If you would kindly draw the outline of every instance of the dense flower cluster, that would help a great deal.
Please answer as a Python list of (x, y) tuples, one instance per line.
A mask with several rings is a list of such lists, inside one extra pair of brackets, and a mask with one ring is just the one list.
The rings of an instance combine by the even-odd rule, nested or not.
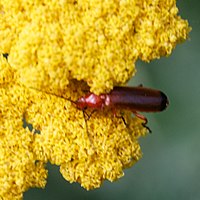
[[(175, 0), (160, 1), (140, 0), (112, 0), (108, 1), (92, 0), (8, 0), (0, 0), (0, 85), (0, 199), (21, 199), (24, 191), (31, 187), (45, 187), (47, 175), (45, 164), (49, 162), (60, 166), (60, 170), (64, 178), (71, 182), (78, 182), (88, 190), (99, 187), (105, 179), (113, 181), (123, 176), (123, 169), (132, 165), (141, 158), (142, 154), (138, 142), (138, 138), (145, 135), (147, 130), (143, 125), (143, 120), (131, 116), (131, 112), (123, 111), (117, 111), (116, 115), (124, 118), (126, 123), (120, 118), (114, 117), (112, 111), (107, 109), (94, 112), (86, 122), (83, 113), (69, 99), (75, 100), (89, 90), (97, 94), (110, 91), (116, 85), (125, 84), (135, 73), (135, 62), (139, 59), (148, 61), (165, 55), (169, 55), (178, 43), (186, 39), (190, 30), (187, 21), (179, 18)], [(25, 124), (25, 120), (29, 124), (29, 128)], [(88, 114), (93, 110), (87, 110)]]

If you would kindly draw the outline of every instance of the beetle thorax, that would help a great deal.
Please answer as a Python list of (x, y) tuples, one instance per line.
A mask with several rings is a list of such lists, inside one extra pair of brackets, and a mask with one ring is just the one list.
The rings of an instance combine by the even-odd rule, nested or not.
[(97, 108), (102, 108), (104, 104), (104, 101), (101, 97), (101, 96), (91, 93), (89, 94), (86, 96), (85, 95), (85, 99), (87, 106), (87, 107), (92, 108), (96, 109), (95, 108), (99, 109)]
[(110, 96), (106, 94), (102, 95), (104, 96), (104, 105), (108, 107), (110, 106), (111, 101), (110, 100)]

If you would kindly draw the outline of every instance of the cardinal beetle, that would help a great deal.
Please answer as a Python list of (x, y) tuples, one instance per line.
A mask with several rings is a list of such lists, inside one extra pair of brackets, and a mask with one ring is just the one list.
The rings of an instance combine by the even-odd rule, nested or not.
[[(67, 98), (67, 100), (68, 100), (75, 104), (77, 108), (83, 111), (83, 113), (85, 121), (86, 121), (85, 115), (87, 115), (88, 119), (87, 120), (91, 117), (92, 112), (89, 116), (85, 111), (88, 107), (89, 108), (93, 109), (93, 111), (100, 109), (102, 109), (106, 107), (114, 111), (117, 110), (128, 110), (132, 112), (138, 117), (145, 121), (142, 125), (146, 128), (151, 132), (151, 130), (146, 126), (147, 122), (147, 121), (146, 117), (139, 113), (137, 112), (160, 112), (167, 108), (169, 104), (169, 102), (167, 96), (161, 91), (149, 88), (146, 88), (141, 85), (137, 87), (123, 87), (119, 86), (115, 87), (108, 93), (97, 95), (93, 93), (89, 93), (84, 96), (81, 97), (75, 101), (72, 100)], [(122, 115), (121, 117), (125, 124), (127, 123), (125, 121)], [(66, 99), (66, 98), (59, 96), (58, 97)], [(86, 124), (86, 130), (87, 128), (87, 122)]]
[[(105, 107), (115, 110), (116, 109), (122, 109), (129, 110), (136, 114), (137, 116), (137, 112), (158, 112), (162, 111), (168, 106), (169, 102), (167, 96), (162, 92), (158, 90), (147, 88), (140, 86), (138, 87), (114, 87), (112, 91), (108, 93), (97, 95), (93, 93), (89, 93), (82, 97), (78, 99), (75, 103), (78, 109), (84, 110), (88, 108), (97, 109), (102, 109)], [(141, 117), (138, 113), (138, 117), (142, 118), (144, 117)]]
[[(146, 126), (147, 122), (147, 121), (146, 117), (139, 113), (137, 112), (160, 112), (164, 110), (168, 106), (169, 102), (167, 96), (162, 92), (158, 90), (147, 88), (141, 86), (135, 87), (123, 87), (117, 86), (119, 87), (114, 87), (112, 91), (110, 93), (106, 93), (98, 95), (97, 95), (93, 93), (89, 93), (75, 101), (76, 107), (84, 112), (87, 108), (91, 108), (95, 110), (102, 109), (106, 107), (109, 108), (114, 111), (117, 110), (122, 110), (122, 109), (131, 111), (138, 117), (146, 121), (142, 124), (151, 132), (151, 130)], [(124, 118), (122, 117), (121, 117), (123, 120), (126, 125)], [(91, 115), (87, 118), (89, 119)], [(84, 117), (85, 119), (85, 115), (84, 113)]]

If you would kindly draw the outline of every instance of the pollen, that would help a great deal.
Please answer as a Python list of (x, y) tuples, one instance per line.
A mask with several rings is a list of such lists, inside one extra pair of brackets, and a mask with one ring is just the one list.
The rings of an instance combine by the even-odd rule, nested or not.
[(113, 112), (108, 109), (94, 111), (89, 109), (84, 112), (73, 103), (87, 91), (97, 94), (109, 92), (114, 86), (123, 85), (136, 73), (135, 62), (139, 59), (147, 62), (170, 54), (177, 44), (186, 40), (191, 29), (186, 21), (179, 16), (175, 0), (165, 1), (134, 0), (126, 1), (112, 0), (108, 1), (90, 0), (73, 0), (69, 1), (49, 0), (34, 1), (20, 0), (0, 0), (0, 22), (1, 26), (0, 35), (0, 159), (0, 199), (22, 199), (24, 192), (30, 188), (35, 187), (45, 188), (48, 173), (45, 166), (47, 162), (60, 166), (60, 172), (68, 182), (78, 182), (88, 190), (100, 187), (104, 180), (115, 181), (124, 175), (124, 169), (133, 165), (143, 156), (138, 141), (140, 137), (145, 136), (148, 130), (143, 125), (144, 121), (133, 116), (131, 112), (123, 111), (117, 111), (116, 115), (121, 117), (114, 117)]

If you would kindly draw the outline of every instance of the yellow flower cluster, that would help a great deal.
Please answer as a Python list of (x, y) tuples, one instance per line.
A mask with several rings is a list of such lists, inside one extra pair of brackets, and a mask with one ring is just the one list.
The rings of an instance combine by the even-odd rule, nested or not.
[[(21, 199), (22, 193), (30, 187), (44, 187), (46, 182), (47, 172), (44, 165), (49, 161), (53, 164), (60, 165), (60, 170), (65, 179), (71, 182), (80, 182), (82, 186), (88, 189), (99, 187), (103, 180), (106, 179), (113, 181), (123, 175), (123, 169), (135, 163), (141, 156), (141, 151), (137, 139), (146, 133), (146, 129), (142, 125), (142, 120), (135, 118), (131, 118), (130, 113), (124, 114), (125, 119), (128, 125), (126, 126), (121, 118), (114, 118), (112, 113), (107, 110), (94, 112), (87, 122), (87, 127), (83, 116), (83, 112), (78, 110), (71, 102), (59, 97), (28, 88), (16, 82), (14, 72), (5, 59), (1, 55), (0, 66), (1, 75), (0, 80), (0, 163), (0, 196), (9, 199)], [(22, 126), (25, 118), (27, 122), (32, 124), (34, 129), (30, 132), (27, 127), (25, 130)]]
[(135, 69), (134, 64), (137, 59), (148, 61), (165, 55), (169, 55), (178, 42), (186, 39), (189, 30), (187, 21), (182, 19), (177, 15), (178, 11), (175, 0), (169, 0), (165, 1), (159, 0), (111, 0), (107, 1), (97, 0), (37, 0), (0, 0), (1, 15), (0, 22), (1, 26), (0, 37), (1, 41), (0, 46), (0, 52), (9, 53), (8, 60), (11, 66), (17, 70), (20, 81), (27, 86), (47, 91), (51, 90), (56, 91), (65, 90), (73, 79), (83, 81), (89, 85), (91, 91), (97, 94), (110, 91), (114, 85), (118, 85), (126, 83), (135, 73)]
[[(84, 115), (83, 111), (77, 109), (73, 102), (66, 99), (76, 100), (87, 90), (97, 93), (108, 92), (116, 85), (125, 84), (135, 73), (134, 63), (139, 59), (149, 61), (164, 55), (169, 55), (177, 43), (186, 39), (190, 30), (187, 21), (182, 19), (177, 15), (178, 11), (175, 0), (162, 1), (158, 0), (153, 1), (147, 0), (112, 0), (108, 1), (96, 0), (5, 0), (0, 0), (0, 122), (0, 199), (21, 199), (24, 191), (31, 187), (45, 187), (47, 172), (45, 165), (48, 161), (53, 164), (59, 165), (63, 177), (70, 182), (78, 182), (88, 190), (99, 187), (105, 179), (113, 181), (123, 176), (123, 169), (132, 165), (141, 158), (141, 151), (137, 139), (147, 133), (142, 120), (131, 116), (131, 112), (123, 111), (123, 115), (126, 125), (121, 118), (113, 117), (113, 113), (107, 109), (94, 112), (88, 121)], [(116, 112), (117, 116), (122, 116), (121, 110)], [(8, 59), (4, 58), (1, 54), (8, 54)], [(25, 120), (30, 126), (25, 128)], [(91, 109), (85, 111), (90, 115)]]

